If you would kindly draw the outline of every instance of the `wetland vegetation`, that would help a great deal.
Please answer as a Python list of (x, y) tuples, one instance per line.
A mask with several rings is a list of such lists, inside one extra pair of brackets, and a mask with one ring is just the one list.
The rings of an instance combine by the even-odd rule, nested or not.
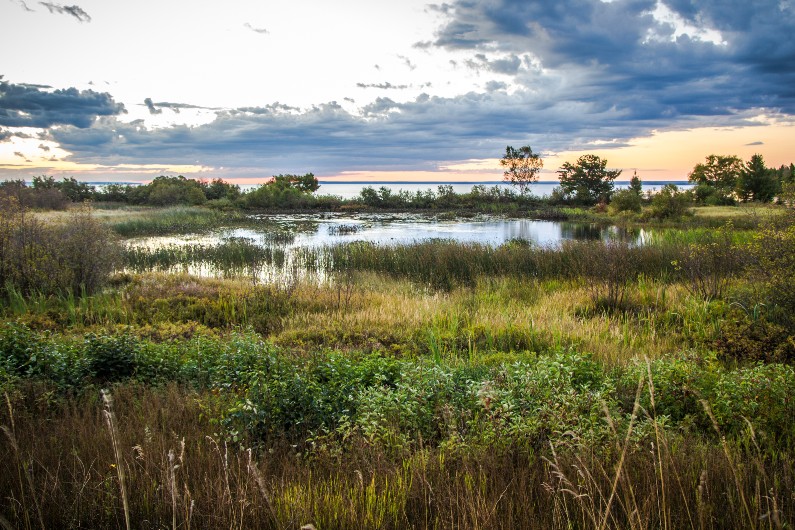
[[(414, 241), (367, 238), (393, 223), (402, 232), (414, 226), (465, 223), (528, 223), (528, 218), (457, 217), (458, 206), (487, 191), (446, 198), (449, 210), (437, 205), (447, 190), (438, 190), (424, 215), (373, 216), (376, 201), (388, 205), (393, 195), (374, 190), (357, 214), (337, 206), (334, 214), (279, 214), (230, 208), (232, 188), (216, 184), (217, 198), (177, 207), (85, 207), (58, 213), (34, 213), (10, 193), (0, 203), (0, 266), (3, 316), (0, 332), (0, 527), (60, 527), (315, 528), (787, 528), (795, 524), (795, 218), (784, 205), (700, 206), (691, 194), (682, 214), (680, 192), (643, 199), (640, 210), (551, 204), (519, 194), (484, 201), (481, 212), (499, 211), (586, 223), (557, 229), (556, 242), (532, 240), (532, 230), (491, 240), (421, 237)], [(285, 178), (282, 189), (262, 192), (262, 204), (291, 188), (312, 184)], [(172, 197), (169, 182), (160, 182), (156, 197)], [(204, 193), (213, 185), (186, 184)]]

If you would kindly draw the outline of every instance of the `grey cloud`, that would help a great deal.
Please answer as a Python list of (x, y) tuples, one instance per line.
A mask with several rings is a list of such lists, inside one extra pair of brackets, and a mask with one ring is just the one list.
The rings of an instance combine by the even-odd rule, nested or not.
[(385, 83), (369, 84), (362, 83), (358, 83), (355, 85), (359, 88), (373, 88), (387, 90), (392, 89), (401, 90), (409, 88), (409, 85), (393, 85), (392, 83), (386, 82)]
[(68, 6), (46, 2), (39, 2), (39, 4), (47, 8), (50, 13), (66, 14), (72, 16), (81, 22), (91, 22), (91, 16), (80, 7), (76, 5)]
[(26, 158), (26, 154), (25, 156), (22, 152), (16, 151), (13, 154), (18, 157), (25, 158)]
[(49, 152), (50, 151), (50, 147), (46, 145), (42, 144), (41, 144), (37, 147), (43, 151), (45, 152)]
[(485, 87), (488, 92), (491, 92), (499, 90), (503, 90), (507, 89), (507, 85), (505, 82), (495, 81), (490, 81), (486, 83)]
[(494, 59), (489, 59), (485, 54), (479, 53), (472, 58), (465, 61), (465, 65), (469, 68), (476, 70), (486, 70), (494, 73), (508, 75), (516, 75), (524, 62), (519, 56), (512, 54), (504, 58)]
[(402, 55), (398, 55), (397, 57), (402, 60), (405, 65), (412, 71), (415, 70), (417, 66), (407, 57)]
[[(180, 126), (150, 130), (121, 122), (111, 117), (101, 119), (90, 129), (60, 128), (51, 131), (54, 141), (74, 154), (71, 159), (79, 162), (104, 164), (193, 163), (230, 168), (259, 168), (263, 171), (285, 172), (311, 170), (321, 174), (345, 170), (434, 169), (442, 152), (445, 160), (480, 158), (498, 155), (507, 143), (516, 142), (518, 138), (552, 151), (586, 147), (594, 140), (621, 139), (638, 136), (657, 123), (640, 119), (629, 122), (611, 107), (595, 103), (573, 106), (565, 102), (557, 102), (523, 91), (509, 95), (504, 90), (490, 93), (470, 93), (454, 98), (442, 98), (423, 94), (410, 102), (398, 102), (389, 98), (379, 98), (356, 113), (350, 113), (334, 102), (316, 106), (300, 112), (271, 107), (240, 109), (218, 112), (214, 122), (194, 127)], [(694, 127), (698, 123), (692, 119), (688, 124)]]
[(126, 112), (123, 105), (115, 102), (109, 94), (87, 90), (79, 91), (75, 88), (71, 88), (48, 91), (35, 86), (20, 84), (14, 84), (0, 79), (0, 126), (13, 127), (28, 127), (45, 128), (55, 125), (72, 125), (79, 128), (90, 127), (96, 117), (117, 115)]
[(144, 101), (144, 105), (146, 105), (149, 110), (150, 114), (161, 114), (164, 107), (178, 114), (180, 110), (189, 109), (218, 110), (218, 108), (208, 107), (184, 103), (164, 102), (153, 102), (151, 98), (146, 98)]
[[(652, 17), (657, 0), (562, 0), (552, 3), (540, 0), (460, 0), (444, 11), (448, 19), (439, 29), (431, 46), (475, 52), (469, 67), (484, 67), (477, 54), (485, 55), (498, 51), (509, 56), (530, 54), (538, 59), (546, 71), (568, 79), (568, 97), (574, 102), (603, 101), (627, 113), (627, 118), (656, 116), (667, 123), (685, 116), (721, 116), (749, 109), (764, 107), (795, 114), (795, 40), (786, 38), (795, 24), (795, 9), (780, 0), (732, 1), (728, 7), (726, 0), (667, 0), (664, 4), (694, 27), (719, 31), (726, 44), (716, 44), (691, 35), (681, 35), (672, 41), (673, 27)], [(503, 73), (517, 75), (517, 80), (533, 88), (539, 79), (526, 77), (522, 69), (514, 70), (515, 61), (508, 61), (495, 67)]]
[(250, 30), (256, 33), (261, 34), (268, 34), (269, 32), (267, 29), (263, 28), (258, 28), (253, 26), (249, 23), (245, 23), (244, 26), (245, 27)]
[(30, 12), (35, 12), (34, 10), (30, 8), (24, 0), (17, 0), (17, 2), (25, 11)]
[(759, 146), (764, 145), (764, 142), (760, 141), (756, 141), (744, 145), (747, 146)]
[(233, 110), (231, 113), (242, 113), (258, 115), (277, 115), (287, 113), (296, 113), (300, 111), (300, 108), (291, 106), (277, 102), (269, 105), (257, 107), (241, 107)]
[(145, 98), (144, 103), (144, 104), (148, 109), (150, 114), (155, 115), (160, 114), (162, 113), (162, 109), (156, 108), (151, 98)]

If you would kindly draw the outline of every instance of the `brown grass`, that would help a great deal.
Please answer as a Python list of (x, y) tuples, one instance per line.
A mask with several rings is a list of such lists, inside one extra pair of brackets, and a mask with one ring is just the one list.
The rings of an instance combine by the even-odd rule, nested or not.
[[(632, 432), (615, 427), (614, 450), (598, 450), (585, 441), (571, 440), (542, 454), (507, 451), (476, 452), (422, 448), (398, 457), (356, 440), (344, 450), (301, 455), (275, 441), (271, 450), (257, 453), (223, 441), (209, 421), (220, 398), (187, 392), (173, 385), (158, 391), (129, 385), (113, 389), (119, 452), (117, 456), (99, 395), (53, 404), (36, 388), (27, 388), (13, 400), (18, 407), (5, 412), (0, 420), (15, 442), (0, 444), (0, 515), (19, 528), (97, 528), (124, 527), (124, 511), (119, 492), (117, 466), (125, 466), (131, 527), (222, 528), (296, 528), (310, 523), (320, 530), (330, 528), (634, 528), (783, 528), (795, 518), (794, 501), (788, 493), (795, 489), (795, 469), (786, 454), (763, 455), (727, 444), (706, 445), (658, 432), (651, 447), (632, 442)], [(647, 414), (636, 405), (634, 416)]]

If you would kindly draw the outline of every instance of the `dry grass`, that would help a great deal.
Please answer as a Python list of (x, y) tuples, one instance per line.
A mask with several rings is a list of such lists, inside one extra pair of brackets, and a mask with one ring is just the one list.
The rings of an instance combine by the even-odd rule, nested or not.
[[(98, 395), (62, 403), (50, 403), (33, 388), (16, 396), (17, 408), (6, 410), (0, 418), (11, 443), (0, 444), (0, 516), (18, 528), (120, 528), (126, 524), (118, 480), (120, 466), (128, 485), (130, 526), (165, 528), (298, 528), (309, 523), (318, 528), (477, 528), (482, 529), (563, 528), (689, 528), (696, 529), (753, 528), (778, 529), (792, 523), (795, 511), (790, 493), (795, 487), (795, 469), (785, 454), (764, 454), (729, 444), (705, 445), (656, 430), (649, 445), (633, 441), (631, 425), (605, 415), (615, 434), (602, 450), (584, 441), (571, 440), (538, 455), (510, 451), (466, 452), (421, 448), (398, 459), (362, 442), (353, 441), (344, 452), (322, 452), (302, 456), (275, 442), (272, 450), (259, 453), (222, 441), (209, 421), (219, 397), (189, 393), (174, 386), (159, 390), (124, 385), (113, 389), (118, 453), (105, 423), (107, 415)], [(655, 420), (653, 410), (643, 410), (636, 401), (632, 418)]]
[(774, 205), (753, 203), (755, 204), (741, 204), (737, 206), (701, 206), (693, 209), (696, 217), (716, 219), (727, 219), (725, 220), (748, 218), (768, 219), (780, 216), (786, 213), (787, 209)]
[[(471, 348), (487, 348), (490, 343), (493, 349), (520, 350), (528, 344), (554, 346), (574, 346), (591, 353), (599, 360), (620, 363), (633, 358), (660, 357), (684, 344), (685, 340), (681, 333), (673, 331), (663, 315), (688, 303), (690, 296), (683, 287), (647, 281), (629, 291), (629, 295), (637, 305), (637, 311), (621, 312), (592, 311), (591, 291), (579, 281), (543, 282), (534, 280), (496, 279), (481, 282), (473, 289), (458, 289), (446, 294), (416, 287), (407, 282), (366, 274), (357, 277), (353, 293), (346, 305), (340, 306), (335, 286), (303, 285), (295, 290), (296, 307), (311, 308), (307, 311), (296, 311), (283, 320), (283, 330), (274, 337), (277, 342), (294, 345), (323, 339), (326, 345), (335, 347), (371, 345), (415, 342), (427, 336), (429, 331), (442, 336), (456, 337), (472, 353)], [(690, 326), (703, 327), (706, 323), (697, 321), (693, 315)], [(516, 337), (515, 341), (505, 340), (495, 342), (495, 337)], [(405, 344), (410, 350), (417, 345)]]

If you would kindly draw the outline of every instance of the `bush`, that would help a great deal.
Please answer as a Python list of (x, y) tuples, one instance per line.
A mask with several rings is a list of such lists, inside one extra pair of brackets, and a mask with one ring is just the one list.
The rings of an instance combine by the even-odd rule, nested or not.
[(748, 248), (734, 244), (732, 226), (728, 224), (719, 230), (706, 234), (703, 241), (696, 243), (691, 243), (685, 250), (680, 259), (674, 262), (676, 269), (682, 272), (687, 281), (686, 286), (692, 294), (706, 300), (711, 300), (722, 296), (733, 275), (740, 273), (748, 261)]
[(795, 269), (795, 215), (789, 214), (781, 218), (771, 221), (764, 226), (754, 235), (754, 239), (750, 246), (751, 264), (748, 270), (750, 280), (759, 290), (759, 296), (776, 315), (779, 320), (791, 326), (795, 326)]
[(134, 374), (136, 365), (136, 354), (140, 348), (138, 341), (129, 335), (113, 336), (104, 336), (88, 335), (85, 341), (84, 354), (88, 361), (91, 375), (102, 382), (114, 382), (130, 377)]
[(720, 337), (716, 340), (715, 345), (720, 360), (742, 362), (795, 363), (795, 337), (785, 327), (769, 322), (766, 318), (762, 317), (749, 321), (727, 321), (722, 327)]
[(679, 191), (677, 186), (673, 184), (666, 184), (661, 190), (652, 197), (652, 202), (650, 212), (651, 217), (662, 219), (674, 219), (679, 218), (686, 214), (691, 201), (689, 194), (685, 193)]
[(634, 212), (639, 213), (642, 208), (642, 200), (640, 195), (632, 189), (622, 189), (613, 193), (610, 204), (610, 212), (613, 214), (624, 212)]
[(13, 289), (27, 295), (35, 293), (48, 294), (93, 292), (102, 287), (117, 264), (120, 252), (117, 242), (109, 230), (92, 217), (90, 209), (86, 208), (78, 211), (62, 226), (46, 225), (26, 214), (25, 209), (13, 197), (0, 200), (0, 288), (8, 295), (8, 289)]

